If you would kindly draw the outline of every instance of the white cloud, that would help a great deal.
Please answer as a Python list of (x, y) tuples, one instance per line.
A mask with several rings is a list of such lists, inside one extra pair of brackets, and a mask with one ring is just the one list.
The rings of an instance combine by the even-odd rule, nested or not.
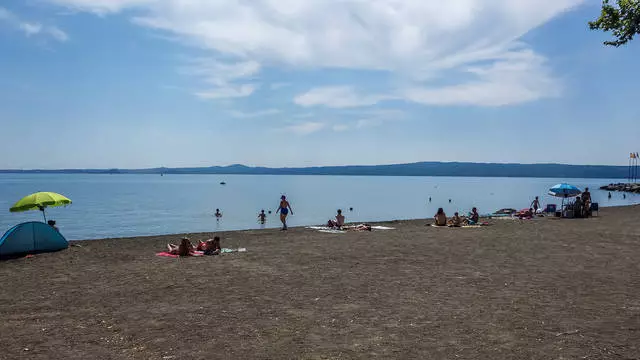
[(236, 110), (230, 111), (231, 116), (237, 118), (253, 118), (269, 116), (274, 115), (281, 113), (281, 111), (277, 109), (264, 109), (266, 110), (261, 110), (253, 112), (245, 112)]
[(46, 35), (58, 41), (63, 42), (67, 41), (69, 37), (64, 31), (54, 26), (47, 26), (37, 22), (25, 21), (15, 14), (0, 6), (0, 22), (3, 22), (9, 25), (9, 26), (22, 32), (28, 37), (39, 35)]
[(20, 29), (24, 32), (27, 37), (40, 33), (42, 30), (42, 25), (37, 23), (31, 23), (23, 22), (19, 24)]
[(306, 123), (293, 124), (280, 129), (286, 132), (290, 132), (299, 135), (308, 135), (315, 132), (319, 131), (325, 128), (327, 125), (322, 122), (304, 122)]
[(227, 85), (223, 87), (212, 88), (212, 89), (200, 91), (194, 93), (198, 98), (211, 100), (233, 98), (246, 97), (252, 94), (256, 89), (256, 85), (247, 84), (242, 85)]
[(523, 51), (516, 53), (512, 53), (512, 57), (483, 67), (472, 67), (465, 70), (469, 73), (475, 75), (475, 79), (463, 84), (448, 86), (438, 88), (430, 87), (417, 87), (406, 89), (403, 94), (406, 99), (423, 104), (436, 105), (455, 105), (459, 104), (485, 106), (500, 106), (537, 100), (541, 98), (558, 96), (561, 92), (561, 85), (553, 80), (552, 76), (546, 67), (544, 58), (530, 51)]
[(69, 38), (69, 36), (65, 32), (58, 28), (54, 26), (46, 28), (46, 32), (55, 39), (61, 42), (66, 42)]
[[(558, 83), (542, 57), (526, 45), (517, 42), (523, 35), (587, 0), (284, 0), (255, 0), (251, 1), (207, 0), (48, 0), (73, 9), (105, 14), (130, 10), (135, 23), (182, 40), (185, 44), (207, 50), (231, 62), (251, 62), (290, 69), (343, 69), (371, 71), (385, 81), (401, 79), (402, 85), (374, 95), (358, 93), (342, 86), (333, 87), (333, 92), (313, 90), (295, 100), (305, 106), (324, 105), (336, 107), (365, 106), (396, 97), (427, 104), (495, 106), (536, 100), (559, 88)], [(456, 84), (438, 85), (438, 79), (457, 79)], [(347, 95), (344, 101), (334, 95)]]
[(182, 68), (182, 72), (188, 75), (195, 76), (208, 84), (209, 88), (195, 93), (198, 97), (205, 99), (215, 99), (245, 97), (251, 95), (259, 86), (253, 83), (246, 83), (246, 80), (259, 73), (261, 65), (254, 61), (239, 62), (233, 63), (229, 62), (227, 63), (211, 58), (198, 58), (189, 60), (189, 65)]
[(374, 105), (381, 101), (394, 98), (387, 95), (364, 95), (357, 93), (351, 86), (336, 86), (334, 87), (318, 87), (295, 97), (294, 102), (299, 105), (305, 107), (323, 105), (334, 108), (344, 108), (368, 106)]

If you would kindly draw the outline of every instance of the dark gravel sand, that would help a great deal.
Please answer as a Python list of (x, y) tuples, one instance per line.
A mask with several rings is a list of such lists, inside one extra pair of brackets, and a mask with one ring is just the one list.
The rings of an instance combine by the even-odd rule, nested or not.
[[(246, 247), (249, 252), (210, 257), (173, 259), (154, 256), (170, 241), (177, 241), (180, 235), (77, 242), (69, 250), (0, 262), (0, 359), (391, 359), (640, 359), (640, 207), (605, 208), (597, 218), (569, 220), (547, 218), (530, 221), (496, 220), (487, 228), (441, 229), (424, 226), (425, 221), (402, 221), (390, 223), (396, 230), (366, 233), (326, 234), (304, 229), (231, 232), (222, 234), (223, 247)], [(192, 234), (192, 240), (209, 238), (212, 234)]]

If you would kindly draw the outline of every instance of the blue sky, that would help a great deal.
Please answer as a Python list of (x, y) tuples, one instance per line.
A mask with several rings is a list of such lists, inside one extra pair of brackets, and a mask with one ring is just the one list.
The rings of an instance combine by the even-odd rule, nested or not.
[(449, 161), (599, 164), (626, 164), (629, 151), (640, 151), (637, 61), (640, 51), (637, 41), (619, 49), (602, 46), (608, 35), (588, 30), (587, 22), (600, 14), (598, 1), (568, 0), (252, 0), (7, 0), (0, 7), (0, 168), (122, 168), (198, 166), (234, 164), (289, 166), (400, 163), (420, 161)]

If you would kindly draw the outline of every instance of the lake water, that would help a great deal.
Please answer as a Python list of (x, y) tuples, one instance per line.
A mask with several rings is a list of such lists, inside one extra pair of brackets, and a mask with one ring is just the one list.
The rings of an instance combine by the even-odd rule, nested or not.
[[(597, 187), (620, 180), (600, 179), (485, 178), (443, 177), (373, 177), (339, 176), (199, 175), (90, 175), (0, 174), (0, 234), (17, 223), (42, 219), (41, 212), (10, 213), (9, 208), (23, 196), (39, 191), (51, 191), (61, 193), (72, 199), (74, 203), (66, 208), (47, 208), (47, 217), (56, 220), (62, 233), (71, 240), (244, 229), (260, 229), (256, 216), (261, 209), (274, 211), (268, 218), (266, 227), (276, 227), (280, 225), (275, 212), (281, 194), (287, 194), (295, 214), (289, 218), (289, 226), (322, 224), (335, 215), (336, 209), (342, 208), (348, 221), (374, 221), (431, 217), (440, 206), (450, 215), (455, 211), (466, 213), (475, 205), (482, 214), (509, 207), (519, 209), (528, 207), (534, 196), (541, 196), (543, 206), (548, 203), (560, 204), (561, 200), (546, 195), (548, 189), (557, 183), (565, 181), (580, 187), (590, 186), (594, 200), (602, 206), (613, 206), (640, 203), (640, 195), (628, 194), (624, 200), (621, 193), (613, 193), (613, 199), (607, 199), (607, 192), (600, 191)], [(213, 215), (217, 207), (223, 212), (223, 218), (218, 221)]]

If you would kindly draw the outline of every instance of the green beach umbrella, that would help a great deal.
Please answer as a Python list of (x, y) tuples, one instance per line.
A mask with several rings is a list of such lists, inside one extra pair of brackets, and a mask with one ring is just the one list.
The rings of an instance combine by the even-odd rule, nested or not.
[(38, 192), (25, 197), (20, 200), (10, 208), (10, 212), (20, 212), (32, 210), (39, 210), (43, 212), (44, 221), (46, 222), (45, 208), (50, 207), (65, 206), (72, 203), (72, 201), (66, 197), (60, 194), (52, 192)]

